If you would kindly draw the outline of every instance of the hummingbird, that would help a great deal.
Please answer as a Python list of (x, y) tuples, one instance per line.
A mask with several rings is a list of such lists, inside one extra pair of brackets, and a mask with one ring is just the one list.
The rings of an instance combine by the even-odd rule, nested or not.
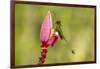
[[(65, 40), (68, 44), (68, 42), (65, 37), (62, 30), (61, 25), (61, 21), (56, 21), (56, 26), (55, 31), (57, 31), (59, 35), (59, 37), (62, 39), (60, 40)], [(75, 54), (74, 50), (71, 50), (72, 54)]]
[(56, 30), (58, 33), (61, 39), (62, 40), (63, 40), (67, 41), (63, 34), (61, 27), (61, 21), (56, 21)]

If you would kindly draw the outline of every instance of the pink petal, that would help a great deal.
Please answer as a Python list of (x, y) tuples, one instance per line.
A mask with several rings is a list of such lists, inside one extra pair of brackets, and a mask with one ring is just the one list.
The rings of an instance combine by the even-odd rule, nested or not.
[(48, 45), (49, 45), (53, 46), (56, 42), (58, 38), (58, 34), (54, 33), (56, 34), (52, 34), (54, 35), (48, 40)]
[(50, 36), (52, 25), (52, 20), (50, 10), (47, 15), (45, 17), (41, 27), (40, 34), (40, 40), (43, 42), (47, 42)]

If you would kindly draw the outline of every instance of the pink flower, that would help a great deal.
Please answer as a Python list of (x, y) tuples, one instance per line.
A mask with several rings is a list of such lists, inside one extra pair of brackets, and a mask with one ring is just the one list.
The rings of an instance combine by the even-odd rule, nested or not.
[(52, 27), (52, 20), (50, 11), (48, 11), (48, 13), (45, 17), (41, 27), (40, 34), (40, 38), (41, 42), (47, 42), (50, 36)]
[(41, 46), (42, 52), (41, 53), (41, 57), (39, 57), (39, 64), (43, 64), (45, 61), (47, 50), (47, 49), (49, 45), (53, 46), (57, 40), (58, 39), (58, 35), (57, 35), (55, 31), (55, 33), (53, 32), (54, 33), (53, 35), (51, 31), (52, 29), (52, 20), (50, 10), (47, 15), (45, 17), (43, 22), (41, 26), (40, 35)]

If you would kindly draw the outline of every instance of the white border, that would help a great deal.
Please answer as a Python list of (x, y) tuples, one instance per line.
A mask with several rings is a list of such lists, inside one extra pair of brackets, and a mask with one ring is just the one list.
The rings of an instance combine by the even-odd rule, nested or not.
[[(10, 57), (10, 0), (0, 0), (0, 69), (8, 69), (10, 65), (10, 59), (9, 61)], [(97, 64), (91, 64), (77, 65), (59, 66), (45, 67), (39, 67), (36, 69), (52, 69), (50, 68), (55, 69), (99, 69), (100, 65), (100, 49), (99, 51), (100, 47), (100, 26), (99, 28), (100, 24), (100, 0), (34, 0), (32, 1), (46, 2), (50, 2), (63, 3), (76, 4), (80, 4), (93, 5), (97, 5)], [(31, 1), (33, 0), (29, 0)]]

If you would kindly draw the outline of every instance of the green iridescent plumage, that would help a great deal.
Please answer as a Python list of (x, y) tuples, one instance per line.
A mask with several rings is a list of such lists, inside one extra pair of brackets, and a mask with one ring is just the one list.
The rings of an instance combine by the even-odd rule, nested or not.
[(61, 22), (60, 21), (56, 21), (56, 30), (58, 33), (61, 39), (64, 40), (62, 39), (66, 40), (63, 34), (61, 27)]

